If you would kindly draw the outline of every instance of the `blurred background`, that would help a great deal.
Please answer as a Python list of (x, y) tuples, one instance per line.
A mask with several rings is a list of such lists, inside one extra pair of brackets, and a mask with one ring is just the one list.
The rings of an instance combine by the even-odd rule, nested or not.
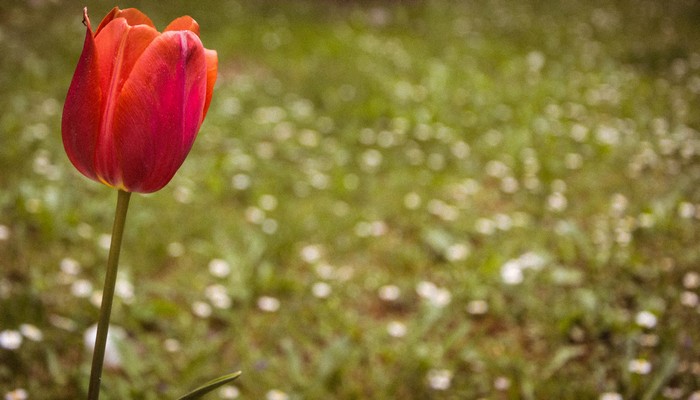
[[(190, 14), (200, 23), (203, 43), (220, 54), (219, 77), (209, 113), (190, 156), (171, 183), (157, 194), (133, 196), (129, 212), (112, 320), (113, 346), (103, 381), (103, 399), (174, 399), (211, 378), (240, 369), (244, 376), (210, 395), (210, 399), (700, 399), (700, 133), (700, 4), (695, 1), (349, 1), (125, 1), (118, 6), (140, 8), (162, 29), (175, 17)], [(6, 399), (75, 399), (85, 397), (91, 353), (83, 338), (97, 319), (117, 192), (82, 177), (69, 163), (61, 144), (60, 121), (64, 98), (83, 44), (82, 3), (56, 0), (4, 1), (0, 8), (0, 394)], [(115, 4), (105, 1), (86, 1), (94, 27)]]

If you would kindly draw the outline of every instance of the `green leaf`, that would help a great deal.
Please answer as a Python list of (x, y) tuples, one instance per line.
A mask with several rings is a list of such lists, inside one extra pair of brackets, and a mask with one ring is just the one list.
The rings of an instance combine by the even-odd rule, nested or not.
[(227, 375), (225, 375), (208, 382), (189, 393), (177, 399), (179, 400), (189, 400), (198, 399), (210, 392), (236, 379), (241, 375), (242, 371), (238, 371)]

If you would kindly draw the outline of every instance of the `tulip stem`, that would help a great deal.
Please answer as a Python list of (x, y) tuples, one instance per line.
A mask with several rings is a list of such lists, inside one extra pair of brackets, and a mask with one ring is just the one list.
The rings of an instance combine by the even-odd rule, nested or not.
[(131, 193), (119, 189), (112, 235), (104, 287), (100, 310), (94, 349), (90, 377), (88, 393), (88, 400), (97, 400), (99, 397), (101, 379), (111, 312), (116, 282), (120, 250), (126, 217)]

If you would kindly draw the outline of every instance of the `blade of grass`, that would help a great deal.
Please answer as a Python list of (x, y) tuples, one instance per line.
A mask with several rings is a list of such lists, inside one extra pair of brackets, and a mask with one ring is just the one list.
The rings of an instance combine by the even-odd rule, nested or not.
[(224, 385), (233, 381), (239, 377), (242, 373), (241, 370), (227, 375), (225, 375), (210, 381), (199, 387), (195, 389), (191, 392), (177, 399), (179, 400), (189, 400), (198, 399), (210, 392)]

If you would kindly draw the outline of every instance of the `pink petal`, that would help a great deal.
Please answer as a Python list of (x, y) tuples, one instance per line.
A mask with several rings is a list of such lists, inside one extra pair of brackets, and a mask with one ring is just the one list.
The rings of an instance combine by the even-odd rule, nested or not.
[[(211, 100), (213, 90), (217, 75), (218, 63), (218, 57), (216, 51), (205, 49), (206, 60), (207, 64), (207, 93), (203, 116), (206, 116)], [(174, 20), (168, 25), (164, 31), (190, 30), (199, 36), (200, 29), (198, 24), (194, 19), (189, 16), (183, 16)]]
[(118, 186), (134, 192), (152, 192), (160, 189), (169, 182), (188, 154), (201, 124), (207, 89), (207, 65), (204, 49), (198, 37), (192, 31), (171, 31), (164, 33), (155, 39), (137, 61), (122, 88), (116, 105), (112, 135), (113, 143), (109, 145), (119, 153), (119, 169), (124, 171)]
[(100, 88), (100, 72), (96, 47), (86, 9), (84, 9), (84, 16), (87, 27), (83, 50), (79, 60), (65, 101), (62, 118), (62, 137), (65, 150), (73, 165), (83, 174), (92, 179), (96, 179), (96, 173), (94, 165), (94, 154), (98, 137), (101, 118), (101, 112), (102, 94)]

